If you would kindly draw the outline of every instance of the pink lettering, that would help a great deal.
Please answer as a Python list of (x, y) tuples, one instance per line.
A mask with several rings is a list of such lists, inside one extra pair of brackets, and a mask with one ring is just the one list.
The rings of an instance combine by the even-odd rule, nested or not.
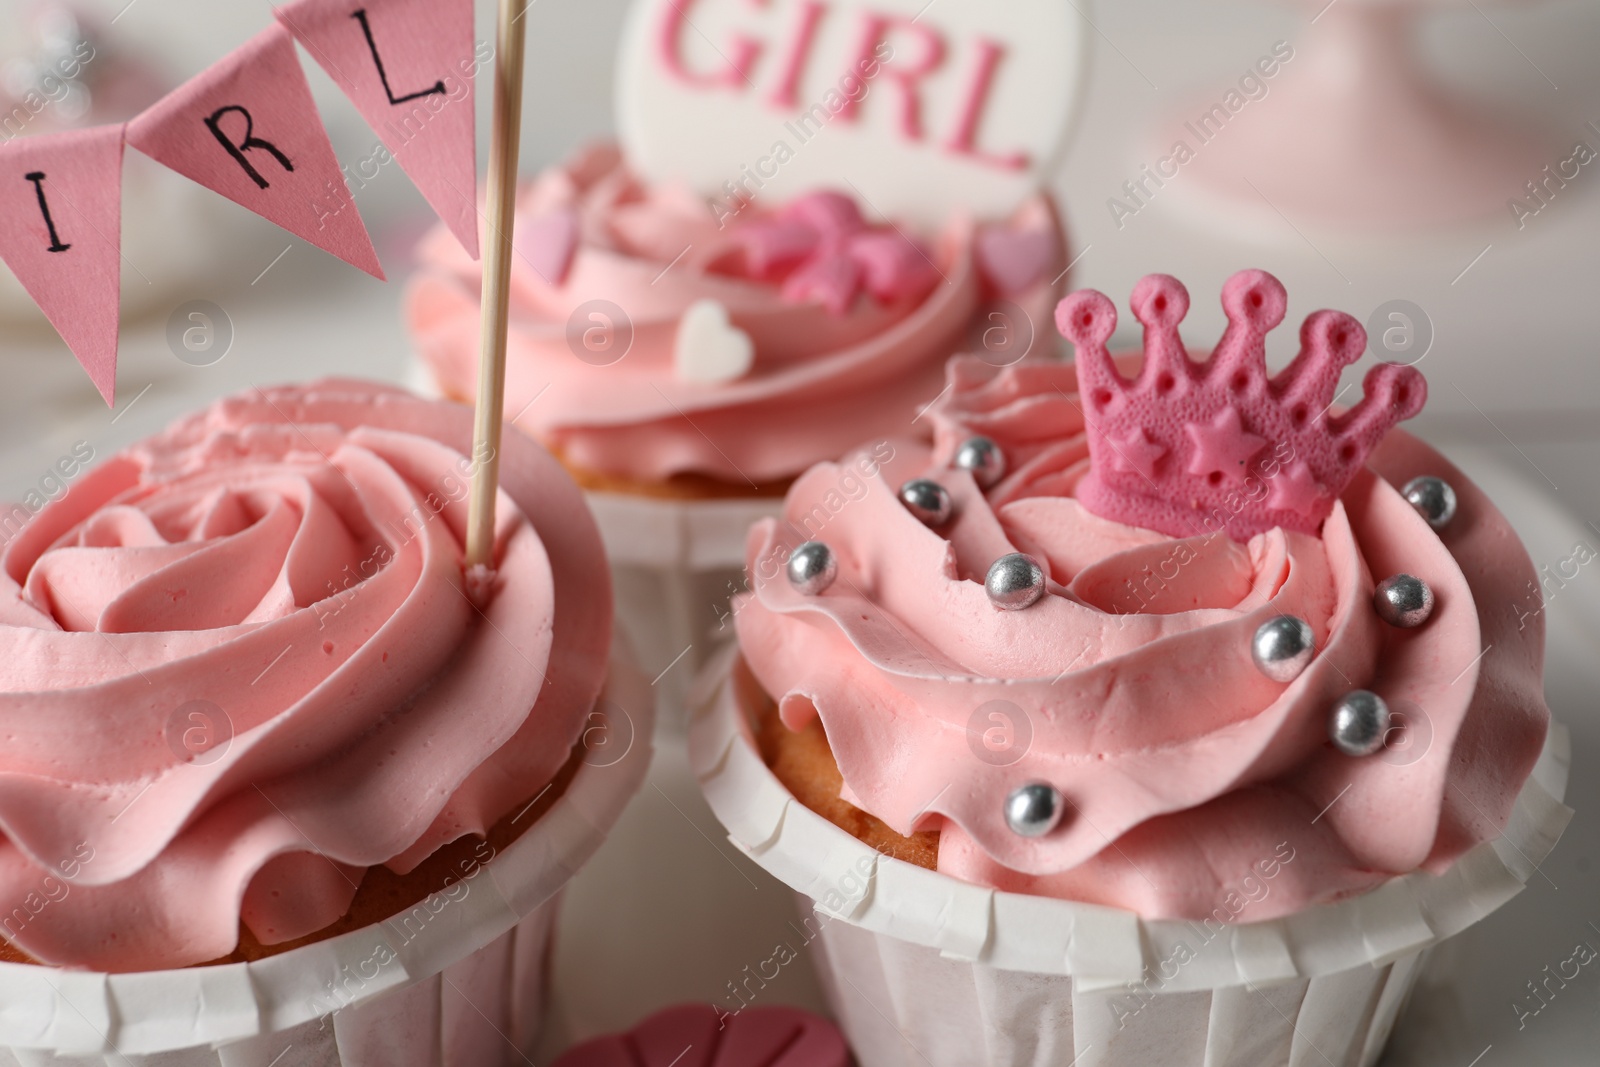
[(947, 146), (954, 154), (969, 156), (980, 162), (1008, 170), (1021, 170), (1026, 168), (1030, 161), (1026, 153), (1016, 152), (1004, 155), (995, 155), (979, 149), (976, 142), (997, 69), (1005, 56), (1004, 47), (985, 38), (977, 38), (979, 58), (965, 100), (955, 135)]
[[(882, 67), (882, 75), (898, 83), (902, 92), (900, 127), (907, 140), (920, 141), (924, 139), (920, 83), (941, 66), (946, 58), (947, 48), (943, 37), (930, 27), (904, 17), (869, 14), (865, 17), (860, 44), (847, 69), (852, 73), (862, 70), (876, 58), (878, 48), (885, 43), (891, 30), (902, 30), (921, 39), (921, 53), (919, 57), (902, 62), (897, 49), (896, 58)], [(860, 98), (846, 99), (837, 116), (846, 121), (857, 121)]]
[(688, 12), (696, 0), (668, 0), (657, 43), (660, 57), (669, 74), (688, 85), (706, 87), (728, 87), (736, 89), (749, 83), (750, 73), (762, 50), (762, 43), (745, 36), (734, 37), (731, 48), (724, 52), (728, 64), (720, 73), (697, 73), (688, 69), (681, 52), (686, 28), (692, 28)]
[(794, 108), (800, 105), (800, 86), (821, 20), (827, 12), (827, 6), (819, 0), (805, 0), (793, 42), (784, 60), (781, 76), (771, 98), (772, 103), (781, 108)]

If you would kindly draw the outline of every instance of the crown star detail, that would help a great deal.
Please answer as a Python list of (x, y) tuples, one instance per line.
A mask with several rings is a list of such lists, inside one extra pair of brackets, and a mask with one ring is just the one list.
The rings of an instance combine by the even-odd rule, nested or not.
[(1427, 401), (1426, 379), (1412, 367), (1386, 362), (1367, 373), (1362, 402), (1344, 413), (1333, 412), (1341, 372), (1365, 352), (1367, 333), (1355, 319), (1336, 311), (1317, 311), (1303, 323), (1300, 355), (1276, 378), (1266, 372), (1265, 337), (1286, 317), (1287, 293), (1279, 280), (1262, 271), (1244, 271), (1228, 280), (1221, 299), (1230, 324), (1209, 361), (1193, 361), (1178, 332), (1191, 304), (1183, 284), (1165, 274), (1145, 277), (1134, 290), (1131, 309), (1145, 329), (1144, 363), (1135, 381), (1123, 378), (1106, 346), (1117, 326), (1117, 310), (1108, 298), (1094, 290), (1071, 294), (1057, 309), (1057, 325), (1076, 346), (1077, 373), (1087, 426), (1091, 470), (1078, 487), (1079, 502), (1101, 517), (1183, 538), (1222, 532), (1241, 542), (1275, 527), (1316, 534), (1373, 449), (1398, 422), (1415, 416)]

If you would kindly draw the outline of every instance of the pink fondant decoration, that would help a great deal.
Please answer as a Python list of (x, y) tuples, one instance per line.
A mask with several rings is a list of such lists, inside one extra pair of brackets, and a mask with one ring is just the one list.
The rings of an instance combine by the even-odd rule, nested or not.
[[(1056, 317), (1060, 331), (1077, 345), (1077, 363), (1092, 464), (1077, 493), (1081, 502), (1098, 516), (1182, 538), (1223, 530), (1240, 542), (1275, 528), (1317, 534), (1339, 496), (1391, 428), (1422, 410), (1428, 392), (1425, 380), (1412, 366), (1380, 364), (1366, 376), (1364, 400), (1346, 413), (1332, 412), (1342, 368), (1358, 360), (1366, 347), (1365, 329), (1347, 314), (1324, 310), (1309, 316), (1302, 329), (1302, 353), (1280, 376), (1268, 379), (1264, 337), (1283, 320), (1288, 300), (1282, 284), (1264, 271), (1244, 271), (1229, 280), (1222, 296), (1230, 327), (1206, 363), (1192, 361), (1177, 331), (1189, 308), (1189, 294), (1177, 280), (1160, 274), (1145, 278), (1133, 293), (1133, 311), (1146, 330), (1145, 359), (1135, 381), (1122, 376), (1105, 346), (1116, 327), (1116, 309), (1106, 297), (1090, 290), (1073, 294), (1060, 304)], [(1150, 445), (1134, 457), (1118, 451), (1139, 432)]]
[(778, 1005), (726, 1013), (708, 1005), (697, 1004), (672, 1007), (647, 1019), (632, 1032), (599, 1038), (571, 1049), (556, 1061), (556, 1067), (849, 1067), (851, 1058), (843, 1038), (832, 1022), (806, 1012)]
[(520, 258), (547, 284), (559, 287), (565, 282), (581, 238), (581, 221), (573, 208), (561, 208), (525, 223), (518, 221), (514, 234), (514, 247)]
[(127, 143), (155, 160), (382, 280), (384, 275), (319, 116), (287, 30), (275, 24), (154, 105), (127, 127)]
[(1224, 407), (1207, 423), (1190, 423), (1184, 427), (1191, 446), (1188, 474), (1204, 478), (1220, 474), (1228, 481), (1243, 484), (1249, 472), (1248, 465), (1268, 443), (1266, 439), (1245, 430), (1238, 409)]
[(823, 192), (807, 195), (787, 206), (777, 217), (737, 226), (731, 237), (742, 251), (750, 274), (761, 279), (783, 279), (782, 298), (793, 304), (819, 303), (835, 316), (845, 316), (864, 290), (883, 305), (922, 299), (938, 284), (941, 275), (927, 249), (893, 226), (869, 227), (854, 199), (837, 193)]
[(888, 303), (919, 298), (939, 283), (938, 272), (925, 250), (899, 233), (887, 230), (860, 235), (850, 242), (849, 252), (851, 257), (862, 269), (861, 284), (878, 301)]
[(108, 126), (14, 140), (0, 146), (0, 255), (69, 346), (109, 406), (114, 404), (119, 331), (121, 190), (123, 127)]
[(1024, 292), (1045, 278), (1046, 274), (1059, 259), (1062, 249), (1061, 238), (1058, 231), (1044, 228), (1018, 231), (1005, 227), (989, 227), (981, 231), (977, 239), (976, 252), (980, 269), (1002, 294), (1009, 296)]
[(472, 259), (479, 256), (476, 160), (474, 13), (472, 0), (296, 0), (276, 11), (276, 16), (350, 99)]

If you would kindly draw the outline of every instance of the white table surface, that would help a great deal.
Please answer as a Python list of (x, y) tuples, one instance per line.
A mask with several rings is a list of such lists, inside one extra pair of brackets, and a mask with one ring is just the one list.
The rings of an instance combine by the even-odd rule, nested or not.
[[(1146, 158), (1144, 135), (1155, 115), (1186, 99), (1216, 95), (1275, 40), (1311, 32), (1288, 6), (1153, 0), (1103, 0), (1095, 12), (1095, 89), (1072, 158), (1057, 184), (1083, 256), (1077, 279), (1123, 302), (1138, 276), (1156, 269), (1183, 277), (1197, 297), (1190, 338), (1208, 344), (1223, 324), (1215, 297), (1225, 276), (1246, 265), (1272, 269), (1290, 288), (1292, 322), (1316, 307), (1341, 307), (1363, 319), (1383, 301), (1405, 297), (1425, 307), (1439, 335), (1424, 365), (1434, 399), (1416, 427), (1480, 476), (1521, 529), (1539, 563), (1565, 559), (1578, 539), (1600, 548), (1600, 298), (1600, 170), (1594, 170), (1521, 233), (1508, 214), (1460, 231), (1426, 238), (1375, 239), (1288, 229), (1244, 238), (1214, 220), (1184, 214), (1181, 197), (1160, 200), (1117, 231), (1104, 203)], [(214, 397), (259, 384), (341, 373), (402, 380), (409, 355), (398, 312), (408, 247), (426, 223), (416, 193), (392, 167), (358, 199), (393, 279), (384, 286), (225, 204), (222, 254), (202, 260), (199, 282), (155, 274), (157, 314), (126, 323), (117, 411), (107, 412), (62, 344), (42, 325), (0, 324), (0, 499), (17, 498), (80, 439), (103, 456)], [(629, 1025), (648, 1009), (689, 998), (715, 999), (745, 966), (766, 959), (794, 916), (792, 896), (727, 844), (690, 779), (681, 747), (664, 744), (651, 782), (610, 843), (570, 892), (559, 956), (558, 1033), (580, 1035)], [(1431, 970), (1386, 1062), (1396, 1065), (1592, 1064), (1600, 1041), (1600, 972), (1589, 969), (1521, 1032), (1512, 1005), (1543, 966), (1566, 959), (1600, 911), (1600, 719), (1593, 704), (1600, 661), (1600, 571), (1588, 567), (1551, 608), (1550, 703), (1574, 731), (1574, 772), (1569, 801), (1579, 812), (1561, 845), (1524, 896), (1453, 944)], [(1553, 163), (1600, 115), (1600, 4), (1536, 3), (1508, 12), (1486, 1), (1439, 18), (1428, 31), (1430, 53), (1448, 78), (1550, 133)], [(529, 168), (609, 130), (610, 55), (623, 0), (545, 0), (533, 8), (530, 94)], [(186, 76), (267, 22), (267, 0), (137, 0), (116, 27)], [(165, 312), (190, 299), (210, 299), (227, 310), (237, 336), (228, 357), (206, 369), (180, 363), (165, 342)], [(316, 70), (310, 71), (342, 157), (357, 159), (373, 139)], [(766, 994), (773, 1000), (821, 1006), (809, 963), (787, 969)], [(1281, 359), (1294, 347), (1287, 329), (1271, 349)]]

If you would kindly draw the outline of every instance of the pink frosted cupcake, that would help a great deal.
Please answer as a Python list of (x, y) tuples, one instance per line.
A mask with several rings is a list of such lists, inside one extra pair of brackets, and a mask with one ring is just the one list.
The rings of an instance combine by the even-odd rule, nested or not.
[[(630, 174), (617, 149), (601, 145), (542, 175), (523, 192), (519, 208), (506, 417), (554, 452), (591, 496), (613, 562), (631, 577), (651, 578), (643, 598), (681, 616), (668, 633), (643, 633), (647, 660), (670, 659), (719, 621), (712, 607), (742, 564), (743, 534), (752, 520), (774, 514), (792, 480), (816, 462), (836, 457), (865, 439), (919, 434), (918, 415), (943, 387), (943, 363), (955, 350), (983, 350), (997, 365), (1056, 351), (1048, 320), (1067, 264), (1061, 227), (1051, 202), (1038, 198), (1002, 224), (954, 219), (942, 234), (913, 234), (891, 223), (872, 223), (851, 197), (826, 192), (771, 209), (752, 204), (730, 222), (684, 191), (645, 186)], [(447, 396), (470, 399), (477, 376), (480, 269), (441, 228), (422, 247), (423, 269), (407, 296), (408, 322), (430, 376)]]
[(1420, 410), (1427, 388), (1415, 370), (1384, 364), (1368, 374), (1365, 400), (1346, 413), (1330, 413), (1341, 370), (1364, 352), (1365, 332), (1348, 316), (1321, 311), (1306, 322), (1301, 358), (1269, 380), (1263, 338), (1284, 319), (1285, 292), (1268, 274), (1237, 275), (1223, 294), (1231, 328), (1207, 363), (1192, 362), (1177, 335), (1189, 296), (1172, 278), (1147, 278), (1133, 296), (1146, 354), (1114, 362), (1105, 349), (1117, 315), (1098, 293), (1063, 301), (1058, 321), (1078, 347), (1078, 366), (1030, 362), (1000, 371), (971, 358), (953, 361), (933, 449), (909, 441), (812, 469), (791, 490), (782, 516), (752, 531), (748, 558), (755, 590), (737, 604), (738, 653), (710, 674), (692, 737), (696, 770), (733, 839), (814, 905), (829, 995), (863, 1065), (1206, 1062), (1216, 1067), (1375, 1063), (1427, 949), (1484, 917), (1520, 890), (1565, 827), (1566, 740), (1542, 701), (1543, 633), (1515, 610), (1534, 570), (1503, 515), (1437, 452), (1390, 427)]
[(556, 894), (598, 844), (640, 783), (649, 758), (650, 694), (631, 670), (614, 664), (605, 555), (578, 491), (554, 460), (516, 434), (503, 449), (494, 586), (480, 607), (463, 592), (462, 549), (472, 459), (470, 410), (362, 382), (333, 381), (249, 393), (217, 404), (97, 467), (10, 537), (0, 558), (0, 640), (6, 644), (0, 710), (8, 740), (0, 759), (0, 928), (1, 1046), (26, 1063), (48, 1052), (95, 1064), (182, 1054), (182, 1063), (395, 1064), (395, 1020), (406, 1018), (407, 1064), (519, 1062), (538, 1031)]

